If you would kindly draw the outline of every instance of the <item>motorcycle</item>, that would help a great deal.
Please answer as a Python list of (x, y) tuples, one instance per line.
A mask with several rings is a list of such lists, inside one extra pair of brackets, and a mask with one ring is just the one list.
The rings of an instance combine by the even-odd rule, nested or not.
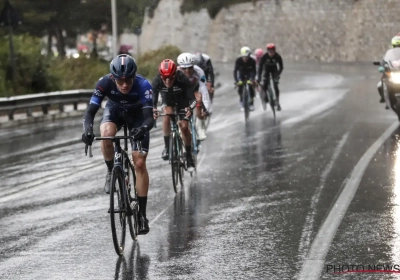
[(382, 62), (374, 61), (373, 64), (379, 66), (379, 72), (383, 73), (381, 80), (383, 91), (384, 98), (387, 106), (391, 108), (397, 115), (400, 122), (400, 48), (394, 48), (388, 50), (385, 55)]

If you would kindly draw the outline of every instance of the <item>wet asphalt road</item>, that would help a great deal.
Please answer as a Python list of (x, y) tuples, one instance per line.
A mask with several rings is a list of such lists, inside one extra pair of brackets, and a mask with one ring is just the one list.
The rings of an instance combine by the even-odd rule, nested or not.
[[(356, 186), (354, 198), (336, 228), (330, 229), (332, 243), (328, 233), (318, 234), (325, 221), (329, 222), (340, 214), (341, 204), (337, 200), (349, 182), (353, 169), (375, 141), (398, 119), (378, 102), (376, 84), (379, 76), (372, 64), (348, 65), (315, 65), (297, 64), (287, 66), (281, 81), (283, 111), (279, 112), (275, 126), (270, 111), (262, 111), (259, 100), (246, 126), (231, 79), (231, 65), (218, 65), (222, 86), (216, 93), (214, 113), (206, 140), (202, 146), (197, 177), (192, 179), (186, 174), (184, 187), (176, 196), (173, 192), (169, 164), (159, 159), (162, 150), (161, 123), (152, 131), (151, 150), (148, 159), (150, 186), (148, 209), (151, 231), (135, 244), (128, 239), (123, 259), (118, 258), (113, 249), (108, 212), (109, 197), (103, 192), (105, 169), (98, 143), (93, 148), (94, 158), (84, 157), (83, 146), (80, 142), (81, 119), (0, 130), (0, 175), (0, 279), (398, 279), (396, 273), (358, 273), (334, 274), (328, 266), (358, 265), (371, 266), (381, 264), (400, 265), (400, 161), (397, 157), (400, 131), (395, 130), (373, 155), (365, 171), (360, 173), (361, 183)], [(320, 240), (327, 251), (314, 260), (314, 240)], [(306, 276), (309, 270), (318, 276)]]

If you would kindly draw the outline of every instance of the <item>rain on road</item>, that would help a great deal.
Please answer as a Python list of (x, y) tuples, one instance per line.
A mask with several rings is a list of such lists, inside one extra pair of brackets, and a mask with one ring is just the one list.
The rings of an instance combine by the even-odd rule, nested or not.
[(328, 265), (371, 265), (400, 263), (400, 224), (399, 220), (400, 164), (397, 155), (400, 132), (397, 128), (395, 115), (379, 104), (375, 85), (380, 76), (372, 65), (339, 64), (335, 65), (293, 64), (287, 66), (281, 80), (281, 102), (283, 111), (279, 112), (275, 125), (270, 111), (263, 112), (259, 99), (247, 125), (238, 105), (238, 96), (232, 85), (231, 65), (220, 64), (217, 68), (222, 87), (216, 91), (214, 110), (206, 141), (202, 144), (197, 175), (192, 179), (186, 174), (184, 187), (177, 195), (173, 192), (169, 165), (160, 158), (163, 145), (161, 122), (152, 132), (148, 166), (150, 178), (148, 213), (151, 233), (140, 237), (138, 242), (127, 241), (124, 257), (118, 258), (112, 245), (108, 208), (109, 198), (103, 191), (105, 168), (98, 143), (93, 148), (94, 158), (84, 157), (84, 145), (79, 141), (81, 133), (81, 118), (64, 119), (56, 123), (45, 123), (0, 130), (0, 168), (1, 172), (0, 201), (0, 279), (398, 279), (396, 274), (377, 273), (333, 274)]

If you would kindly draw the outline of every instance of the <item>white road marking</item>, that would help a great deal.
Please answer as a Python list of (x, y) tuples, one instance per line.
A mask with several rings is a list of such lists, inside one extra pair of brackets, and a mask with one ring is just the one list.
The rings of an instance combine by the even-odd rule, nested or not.
[(307, 280), (320, 279), (320, 275), (324, 265), (325, 259), (333, 239), (340, 224), (358, 188), (364, 173), (370, 162), (378, 150), (399, 126), (398, 120), (385, 131), (365, 153), (354, 168), (350, 177), (337, 200), (319, 230), (312, 244), (307, 257), (302, 266), (298, 279), (303, 280), (301, 279)]

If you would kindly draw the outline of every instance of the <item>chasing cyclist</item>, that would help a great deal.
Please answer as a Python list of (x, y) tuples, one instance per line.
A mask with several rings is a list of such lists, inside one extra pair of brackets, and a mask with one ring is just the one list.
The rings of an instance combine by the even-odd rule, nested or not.
[[(84, 116), (82, 141), (87, 145), (92, 145), (95, 136), (93, 132), (93, 124), (94, 118), (105, 96), (109, 98), (104, 109), (103, 116), (100, 127), (101, 137), (106, 137), (115, 136), (118, 130), (126, 123), (130, 131), (130, 135), (142, 141), (142, 150), (148, 153), (150, 140), (149, 131), (153, 126), (154, 122), (153, 115), (152, 88), (150, 84), (144, 77), (136, 74), (137, 68), (136, 61), (130, 55), (122, 54), (114, 58), (110, 65), (110, 74), (101, 77), (97, 83)], [(136, 144), (134, 145), (132, 141), (132, 158), (135, 168), (137, 181), (137, 190), (139, 206), (139, 234), (147, 234), (149, 231), (149, 225), (146, 216), (146, 209), (149, 184), (149, 178), (146, 166), (147, 153), (143, 155), (139, 154)], [(104, 139), (101, 143), (101, 149), (108, 169), (105, 186), (105, 192), (110, 194), (110, 187), (111, 173), (113, 166), (114, 150), (112, 142)]]
[(204, 72), (206, 77), (207, 82), (206, 85), (210, 95), (211, 102), (212, 102), (214, 94), (214, 71), (212, 63), (210, 58), (207, 54), (203, 54), (199, 52), (195, 54), (194, 53), (194, 57), (195, 65), (199, 66)]
[(177, 61), (179, 68), (189, 79), (192, 84), (192, 88), (195, 93), (196, 101), (197, 99), (196, 112), (196, 127), (198, 135), (198, 140), (205, 140), (207, 136), (204, 123), (202, 121), (206, 116), (212, 112), (212, 108), (207, 87), (205, 83), (206, 79), (204, 71), (194, 63), (194, 56), (190, 53), (183, 53), (178, 56)]
[[(281, 74), (283, 70), (283, 64), (282, 57), (276, 52), (275, 44), (267, 44), (267, 53), (263, 55), (259, 65), (258, 77), (257, 80), (259, 84), (262, 77), (264, 71), (264, 90), (267, 90), (269, 83), (269, 74), (272, 73), (274, 86), (276, 94), (277, 102), (277, 110), (280, 111), (281, 109), (279, 98), (279, 94), (280, 94), (278, 86), (278, 82)], [(268, 100), (265, 101), (268, 102)], [(267, 95), (266, 96), (267, 99)]]
[[(191, 152), (191, 135), (186, 117), (190, 117), (191, 115), (190, 105), (196, 100), (192, 89), (192, 85), (190, 81), (182, 72), (177, 70), (177, 66), (173, 60), (166, 59), (161, 62), (159, 69), (159, 73), (152, 82), (152, 86), (154, 91), (154, 96), (153, 105), (156, 111), (159, 93), (161, 93), (162, 103), (162, 107), (165, 114), (173, 114), (173, 109), (176, 105), (177, 112), (186, 112), (186, 116), (179, 115), (180, 120), (178, 124), (181, 130), (183, 140), (185, 144), (187, 161), (187, 172), (194, 172), (194, 164)], [(163, 128), (165, 147), (162, 153), (162, 159), (167, 160), (169, 159), (169, 145), (171, 129), (170, 124), (170, 117), (164, 115), (163, 124)], [(158, 116), (155, 112), (155, 119)]]
[[(250, 56), (251, 52), (250, 48), (245, 46), (246, 47), (242, 47), (240, 51), (241, 55), (236, 59), (233, 73), (236, 85), (238, 86), (238, 93), (240, 97), (240, 102), (241, 110), (243, 110), (242, 94), (243, 88), (243, 80), (248, 79), (253, 86), (256, 74), (256, 61)], [(254, 110), (254, 99), (255, 93), (253, 87), (250, 87), (250, 95), (251, 97), (249, 109), (252, 111)]]

